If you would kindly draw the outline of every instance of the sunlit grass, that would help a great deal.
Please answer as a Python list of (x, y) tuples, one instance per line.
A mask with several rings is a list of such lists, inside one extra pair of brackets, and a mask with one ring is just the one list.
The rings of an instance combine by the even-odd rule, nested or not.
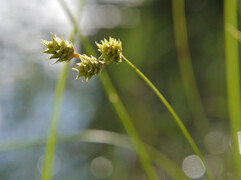
[(241, 180), (241, 173), (240, 169), (241, 165), (241, 156), (239, 152), (238, 133), (241, 129), (241, 115), (240, 92), (240, 81), (239, 60), (238, 43), (237, 39), (233, 37), (231, 33), (227, 31), (227, 27), (231, 26), (236, 29), (238, 24), (237, 15), (237, 0), (224, 0), (224, 25), (225, 33), (224, 31), (225, 37), (225, 48), (226, 70), (227, 89), (228, 101), (228, 108), (229, 112), (230, 124), (232, 139), (232, 147), (234, 155), (234, 159), (236, 166), (236, 171), (237, 175)]

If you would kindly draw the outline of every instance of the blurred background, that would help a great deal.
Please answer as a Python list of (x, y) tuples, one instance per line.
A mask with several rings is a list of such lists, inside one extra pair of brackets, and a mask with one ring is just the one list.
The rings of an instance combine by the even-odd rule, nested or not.
[[(121, 39), (123, 46), (123, 54), (141, 70), (157, 87), (164, 95), (179, 115), (203, 153), (212, 172), (217, 180), (235, 179), (230, 142), (228, 116), (227, 112), (223, 29), (223, 2), (219, 0), (185, 0), (185, 9), (190, 55), (203, 109), (204, 116), (196, 117), (193, 113), (183, 83), (180, 71), (173, 24), (172, 5), (171, 0), (87, 0), (82, 8), (82, 0), (66, 0), (67, 5), (75, 17), (80, 17), (78, 23), (83, 34), (89, 38), (92, 44), (110, 36)], [(51, 32), (68, 38), (74, 27), (59, 0), (2, 0), (0, 8), (0, 78), (0, 180), (40, 180), (42, 164), (45, 149), (44, 145), (25, 145), (29, 148), (20, 148), (27, 142), (36, 142), (47, 137), (54, 96), (56, 81), (61, 64), (54, 64), (55, 60), (48, 60), (48, 55), (40, 53), (44, 50), (42, 39), (51, 40)], [(193, 152), (173, 118), (151, 90), (126, 63), (111, 65), (104, 69), (109, 75), (143, 141), (154, 147), (175, 162), (185, 173), (191, 179), (205, 179), (204, 175), (205, 171), (200, 165)], [(122, 180), (146, 180), (145, 174), (135, 153), (124, 148), (101, 143), (83, 143), (71, 141), (67, 143), (59, 143), (56, 148), (52, 175), (54, 180), (95, 180), (99, 179)], [(75, 81), (77, 72), (70, 69), (61, 107), (58, 134), (63, 135), (88, 129), (95, 129), (115, 132), (122, 134), (126, 133), (113, 107), (107, 97), (98, 76), (93, 78), (87, 83), (82, 79)], [(161, 180), (173, 179), (162, 169), (156, 168)], [(76, 52), (85, 53), (81, 42), (77, 37), (75, 44)], [(199, 170), (193, 173), (190, 167), (195, 167)], [(199, 124), (203, 120), (206, 126)], [(71, 64), (73, 67), (75, 59)]]

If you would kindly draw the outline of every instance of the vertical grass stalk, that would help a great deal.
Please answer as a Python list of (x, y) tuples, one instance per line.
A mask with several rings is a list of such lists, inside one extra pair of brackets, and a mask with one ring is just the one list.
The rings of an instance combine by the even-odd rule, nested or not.
[(240, 172), (241, 164), (241, 156), (239, 152), (239, 148), (237, 132), (241, 131), (241, 115), (240, 92), (240, 85), (239, 60), (238, 43), (237, 39), (232, 36), (227, 30), (227, 26), (232, 26), (237, 29), (237, 0), (224, 0), (224, 25), (225, 33), (224, 31), (225, 43), (225, 48), (226, 70), (227, 89), (228, 101), (228, 106), (231, 132), (232, 136), (232, 146), (234, 154), (234, 159), (236, 166), (236, 171), (240, 180), (241, 178), (241, 170)]
[(51, 118), (50, 120), (50, 124), (47, 142), (46, 147), (45, 157), (44, 160), (42, 172), (42, 180), (51, 180), (51, 173), (53, 161), (54, 154), (56, 143), (57, 131), (58, 127), (59, 117), (60, 110), (62, 97), (64, 90), (68, 73), (69, 65), (67, 62), (64, 66), (62, 66), (57, 80), (55, 92), (54, 101)]
[[(130, 138), (136, 152), (139, 158), (141, 164), (149, 180), (157, 180), (159, 179), (151, 162), (150, 158), (144, 145), (128, 114), (118, 95), (107, 74), (108, 73), (102, 72), (101, 77), (101, 81), (107, 94), (107, 95), (110, 99), (110, 101), (113, 105), (127, 133)], [(64, 0), (59, 0), (62, 6), (72, 23), (75, 28), (78, 29), (79, 35), (80, 33), (80, 38), (87, 53), (92, 55), (97, 56), (97, 55), (94, 49), (88, 40), (81, 34), (75, 19), (68, 8), (67, 5)], [(114, 99), (112, 98), (115, 97)]]
[(125, 61), (129, 66), (135, 70), (138, 75), (142, 78), (153, 91), (168, 110), (173, 117), (181, 131), (184, 135), (194, 152), (200, 157), (205, 165), (207, 170), (206, 173), (209, 180), (213, 180), (213, 178), (206, 165), (205, 161), (201, 152), (195, 143), (189, 132), (188, 132), (186, 128), (179, 117), (171, 106), (165, 98), (155, 86), (142, 72), (131, 63), (128, 59), (123, 56), (122, 57), (123, 61)]
[(189, 106), (193, 116), (195, 125), (200, 135), (204, 136), (209, 130), (209, 123), (204, 111), (197, 85), (193, 69), (189, 47), (186, 22), (185, 13), (185, 0), (172, 0), (172, 7), (173, 19), (174, 33), (177, 52), (180, 72), (182, 81), (186, 95)]
[(152, 166), (151, 161), (151, 160), (143, 143), (129, 116), (115, 89), (114, 88), (106, 72), (102, 72), (100, 78), (107, 95), (122, 123), (128, 135), (129, 136), (134, 148), (145, 171), (147, 176), (150, 180), (154, 179), (158, 180), (159, 179), (155, 171)]
[[(56, 145), (57, 133), (59, 119), (59, 115), (61, 106), (61, 102), (68, 74), (69, 67), (69, 63), (65, 63), (61, 68), (56, 84), (54, 99), (54, 100), (51, 117), (50, 119), (50, 123), (47, 141), (46, 146), (45, 155), (43, 164), (42, 175), (41, 180), (51, 180), (52, 165), (53, 163), (55, 149)], [(72, 35), (70, 39), (74, 44), (76, 33), (77, 35), (78, 29), (78, 28), (74, 27)]]

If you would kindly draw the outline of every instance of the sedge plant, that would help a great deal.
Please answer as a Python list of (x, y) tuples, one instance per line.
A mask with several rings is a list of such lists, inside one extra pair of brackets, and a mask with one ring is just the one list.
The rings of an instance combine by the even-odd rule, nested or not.
[[(111, 37), (110, 36), (109, 41), (105, 39), (100, 42), (102, 43), (96, 43), (99, 49), (98, 50), (102, 54), (98, 57), (90, 56), (78, 54), (74, 49), (74, 48), (69, 41), (63, 42), (64, 41), (62, 37), (60, 38), (56, 36), (52, 35), (52, 41), (43, 41), (44, 45), (49, 49), (45, 49), (44, 53), (52, 54), (49, 58), (57, 58), (56, 63), (61, 62), (69, 62), (72, 58), (76, 58), (81, 60), (81, 62), (76, 64), (72, 69), (78, 72), (76, 80), (84, 76), (86, 82), (90, 80), (94, 76), (100, 74), (104, 67), (112, 63), (118, 63), (125, 62), (142, 78), (158, 97), (168, 110), (175, 120), (193, 150), (203, 161), (206, 167), (207, 167), (202, 155), (199, 149), (188, 131), (177, 114), (172, 107), (165, 98), (150, 80), (136, 67), (123, 55), (122, 50), (122, 43), (121, 41)], [(214, 179), (208, 169), (206, 171), (208, 179)], [(151, 179), (157, 179), (157, 177), (153, 172)], [(132, 144), (138, 144), (136, 141)], [(151, 170), (150, 168), (147, 172)]]
[[(72, 43), (68, 41), (64, 41), (64, 39), (52, 34), (52, 41), (43, 41), (43, 44), (48, 48), (42, 53), (52, 54), (49, 59), (57, 58), (57, 61), (54, 63), (63, 62), (69, 62), (72, 58), (76, 58), (81, 60), (81, 62), (76, 64), (76, 67), (71, 69), (78, 71), (78, 76), (77, 74), (76, 80), (80, 78), (80, 77), (84, 77), (86, 82), (92, 77), (99, 74), (104, 67), (109, 64), (108, 59), (102, 60), (93, 56), (82, 55), (77, 53), (74, 49)], [(149, 180), (157, 180), (158, 177), (154, 169), (151, 164), (151, 161), (148, 154), (146, 149), (139, 136), (133, 124), (132, 124), (128, 114), (124, 108), (122, 104), (118, 99), (117, 103), (113, 103), (116, 110), (118, 114), (121, 118), (123, 124), (129, 136), (131, 137), (132, 143), (143, 167)], [(102, 77), (105, 84), (106, 90), (108, 93), (116, 94), (113, 88), (110, 83), (107, 75)], [(121, 42), (114, 39), (110, 38), (116, 46), (118, 44), (121, 50)], [(107, 58), (104, 56), (103, 54), (103, 58)], [(69, 57), (65, 56), (68, 55)]]

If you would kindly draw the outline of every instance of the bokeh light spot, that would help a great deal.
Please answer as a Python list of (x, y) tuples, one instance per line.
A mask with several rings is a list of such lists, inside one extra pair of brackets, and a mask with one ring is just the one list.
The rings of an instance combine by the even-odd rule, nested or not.
[(204, 157), (206, 163), (208, 168), (211, 172), (214, 177), (217, 177), (222, 175), (224, 168), (224, 166), (222, 158), (216, 155), (208, 155)]
[(107, 158), (100, 156), (92, 160), (91, 164), (90, 165), (90, 169), (94, 177), (99, 179), (103, 179), (108, 177), (112, 174), (112, 170), (113, 168), (111, 163)]
[(203, 163), (199, 157), (195, 155), (189, 155), (191, 156), (187, 156), (183, 161), (182, 168), (184, 172), (189, 178), (193, 178), (194, 179), (202, 177), (206, 171), (206, 169), (203, 164)]
[(224, 153), (227, 148), (228, 148), (228, 144), (229, 144), (227, 136), (225, 136), (225, 134), (221, 132), (217, 131), (214, 131), (209, 133), (205, 136), (204, 141), (204, 143), (208, 151), (212, 154), (220, 154)]

